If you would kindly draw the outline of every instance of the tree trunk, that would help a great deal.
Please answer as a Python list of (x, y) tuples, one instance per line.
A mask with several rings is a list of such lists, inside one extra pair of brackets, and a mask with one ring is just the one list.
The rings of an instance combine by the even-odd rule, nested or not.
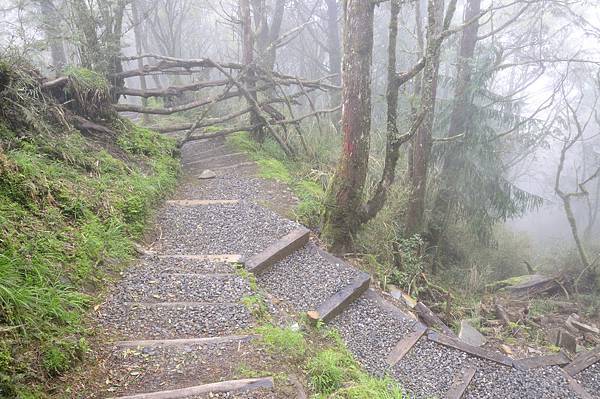
[(342, 83), (342, 99), (343, 103), (341, 124), (343, 135), (343, 148), (336, 172), (329, 187), (325, 203), (323, 237), (328, 241), (333, 252), (341, 253), (349, 249), (354, 234), (358, 226), (357, 214), (361, 206), (364, 186), (367, 172), (370, 141), (371, 111), (371, 73), (373, 37), (374, 3), (369, 1), (344, 0), (344, 29)]
[(61, 37), (60, 22), (60, 17), (57, 12), (56, 7), (51, 0), (40, 0), (39, 4), (42, 17), (42, 22), (43, 28), (49, 48), (51, 57), (51, 63), (54, 68), (56, 76), (60, 75), (61, 71), (67, 63), (67, 60), (64, 48), (64, 44)]
[[(137, 0), (131, 2), (132, 10), (133, 27), (135, 39), (136, 51), (138, 56), (143, 53), (142, 40), (143, 35), (139, 11), (137, 8)], [(145, 75), (141, 74), (139, 77), (141, 90), (146, 91), (147, 87)], [(142, 70), (144, 65), (143, 58), (137, 59), (138, 69)], [(149, 123), (149, 114), (143, 114), (143, 121), (145, 124)], [(143, 107), (147, 107), (148, 102), (147, 98), (142, 97), (141, 101)]]
[(409, 171), (410, 190), (405, 227), (405, 233), (409, 236), (423, 232), (423, 227), (428, 171), (432, 142), (432, 131), (435, 113), (435, 106), (440, 55), (442, 22), (443, 18), (444, 0), (429, 0), (428, 8), (427, 42), (425, 56), (425, 64), (421, 84), (421, 111), (425, 115), (413, 141), (411, 161), (413, 166)]
[[(327, 12), (327, 41), (328, 63), (329, 73), (333, 75), (330, 81), (336, 85), (341, 85), (341, 59), (339, 30), (338, 17), (338, 0), (326, 0)], [(330, 104), (331, 108), (337, 107), (341, 101), (340, 93), (337, 91), (330, 91)], [(336, 129), (339, 129), (341, 114), (340, 112), (335, 112), (331, 114), (331, 120)]]
[[(453, 205), (456, 201), (456, 193), (455, 189), (457, 178), (464, 167), (464, 156), (462, 152), (466, 151), (465, 141), (470, 132), (471, 97), (469, 89), (472, 75), (472, 65), (476, 46), (479, 27), (479, 23), (473, 23), (465, 27), (462, 33), (458, 55), (458, 62), (454, 98), (447, 138), (460, 134), (464, 134), (463, 138), (453, 143), (448, 143), (444, 156), (439, 178), (440, 187), (434, 202), (429, 224), (430, 242), (431, 246), (437, 246), (445, 229), (447, 217)], [(468, 0), (466, 5), (463, 19), (465, 23), (471, 20), (481, 13), (481, 0)]]

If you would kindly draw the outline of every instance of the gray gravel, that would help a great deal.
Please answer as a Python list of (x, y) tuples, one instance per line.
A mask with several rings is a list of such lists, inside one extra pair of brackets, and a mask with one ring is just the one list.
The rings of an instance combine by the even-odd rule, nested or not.
[(461, 368), (465, 364), (469, 363), (473, 360), (466, 353), (439, 345), (429, 340), (424, 336), (420, 340), (393, 370), (392, 374), (403, 386), (410, 394), (411, 399), (439, 398), (443, 397), (450, 387), (453, 381), (453, 377)]
[(256, 254), (281, 237), (299, 226), (295, 223), (277, 216), (274, 212), (250, 203), (242, 202), (237, 204), (223, 205), (206, 205), (190, 207), (171, 205), (166, 206), (157, 217), (157, 223), (162, 226), (155, 249), (165, 254), (241, 254), (246, 256)]
[(352, 282), (359, 274), (357, 270), (341, 264), (335, 264), (324, 258), (318, 251), (317, 247), (310, 242), (304, 247), (271, 267), (265, 272), (259, 275), (258, 282), (277, 298), (287, 301), (298, 311), (304, 311), (315, 309), (331, 296)]
[(114, 296), (119, 298), (124, 302), (179, 302), (184, 301), (207, 302), (238, 302), (242, 297), (253, 294), (248, 282), (236, 275), (228, 275), (170, 274), (147, 275), (147, 277), (138, 274), (129, 276), (123, 280)]
[(197, 175), (206, 169), (217, 170), (220, 168), (236, 165), (251, 161), (246, 154), (230, 151), (226, 151), (224, 150), (207, 157), (200, 156), (200, 157), (191, 160), (183, 165), (183, 171), (188, 174)]
[(153, 275), (163, 273), (196, 273), (200, 274), (215, 273), (235, 273), (235, 267), (231, 264), (223, 262), (217, 262), (206, 260), (179, 258), (171, 257), (163, 258), (156, 256), (146, 256), (127, 270), (127, 274)]
[(575, 379), (580, 382), (583, 387), (595, 398), (600, 398), (600, 361), (587, 368), (582, 371), (575, 376)]
[(475, 375), (464, 396), (467, 399), (480, 399), (485, 398), (494, 399), (498, 398), (515, 399), (528, 398), (561, 399), (574, 398), (578, 397), (569, 387), (566, 379), (558, 366), (541, 368), (525, 371), (499, 366), (486, 362), (480, 362), (481, 366), (477, 370)]
[(193, 338), (234, 334), (253, 326), (252, 316), (242, 304), (201, 304), (174, 306), (127, 304), (114, 304), (101, 310), (100, 322), (104, 324), (118, 336), (129, 339), (156, 339)]
[(329, 324), (339, 331), (350, 350), (367, 371), (380, 376), (384, 375), (388, 368), (385, 359), (399, 341), (414, 329), (415, 321), (404, 317), (398, 312), (394, 312), (390, 308), (382, 306), (378, 299), (383, 302), (384, 298), (377, 298), (377, 294), (370, 289)]

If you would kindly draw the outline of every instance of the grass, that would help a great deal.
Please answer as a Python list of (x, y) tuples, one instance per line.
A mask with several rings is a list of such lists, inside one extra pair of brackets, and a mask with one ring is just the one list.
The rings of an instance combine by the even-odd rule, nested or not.
[(320, 222), (320, 215), (325, 193), (324, 187), (321, 181), (322, 174), (313, 171), (308, 163), (289, 160), (274, 141), (267, 140), (262, 145), (253, 140), (247, 132), (242, 132), (228, 136), (227, 142), (236, 149), (246, 152), (255, 160), (259, 167), (259, 175), (264, 178), (274, 180), (288, 185), (300, 201), (294, 211), (293, 217), (300, 222), (310, 227), (317, 227)]
[(178, 163), (172, 156), (175, 143), (148, 130), (139, 128), (127, 122), (117, 123), (118, 136), (113, 144), (98, 143), (84, 137), (77, 131), (42, 120), (36, 123), (46, 125), (46, 131), (39, 131), (32, 125), (20, 132), (6, 126), (0, 114), (0, 335), (0, 397), (27, 397), (30, 381), (43, 382), (68, 370), (85, 355), (87, 344), (81, 338), (87, 334), (84, 318), (87, 310), (96, 302), (108, 278), (133, 256), (133, 243), (141, 238), (152, 210), (176, 182)]

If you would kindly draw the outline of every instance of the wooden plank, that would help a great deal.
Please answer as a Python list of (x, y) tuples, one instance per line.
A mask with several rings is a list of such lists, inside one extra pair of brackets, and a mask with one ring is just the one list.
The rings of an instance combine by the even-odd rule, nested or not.
[(509, 367), (513, 367), (513, 360), (510, 358), (496, 352), (491, 351), (484, 348), (469, 345), (455, 338), (432, 331), (428, 332), (428, 339), (439, 344), (453, 348), (470, 354), (474, 356), (489, 360)]
[(352, 282), (341, 290), (329, 298), (314, 311), (307, 312), (307, 315), (314, 320), (321, 320), (325, 322), (329, 321), (339, 314), (351, 303), (369, 288), (370, 281), (370, 275), (366, 273), (360, 273), (360, 275)]
[(250, 166), (256, 166), (256, 163), (251, 161), (247, 162), (243, 162), (233, 165), (226, 166), (210, 169), (214, 171), (214, 172), (226, 170), (233, 169), (241, 167)]
[(291, 232), (274, 243), (258, 254), (257, 254), (242, 262), (247, 270), (255, 274), (259, 274), (278, 261), (283, 259), (305, 245), (309, 241), (310, 232), (307, 228), (302, 227)]
[(461, 369), (457, 375), (455, 376), (452, 384), (449, 390), (446, 395), (446, 399), (460, 399), (463, 395), (467, 388), (471, 382), (476, 372), (476, 369), (472, 367), (466, 367)]
[(574, 378), (570, 375), (563, 369), (561, 369), (561, 370), (568, 382), (569, 386), (579, 397), (579, 399), (594, 399), (594, 396), (593, 396)]
[(218, 344), (238, 341), (245, 342), (249, 341), (255, 338), (255, 335), (234, 335), (230, 336), (225, 336), (201, 338), (177, 339), (140, 340), (120, 341), (113, 342), (115, 346), (127, 348), (148, 347), (174, 347), (190, 345)]
[(513, 360), (514, 366), (520, 369), (531, 369), (543, 367), (556, 366), (563, 366), (569, 363), (570, 361), (569, 357), (565, 353), (561, 352), (556, 354)]
[(600, 361), (600, 345), (592, 350), (583, 353), (577, 356), (571, 363), (567, 365), (564, 369), (570, 376), (574, 376), (585, 369), (594, 364)]
[(267, 377), (263, 378), (257, 378), (226, 381), (178, 389), (130, 395), (112, 398), (113, 399), (178, 399), (187, 398), (193, 396), (214, 393), (249, 391), (263, 388), (270, 389), (274, 387), (273, 377)]
[(238, 254), (226, 254), (204, 255), (197, 255), (174, 254), (170, 255), (158, 255), (158, 258), (163, 259), (184, 259), (188, 260), (209, 261), (213, 262), (234, 263), (239, 263), (242, 259), (242, 255)]
[(400, 362), (401, 360), (419, 340), (424, 334), (427, 330), (427, 327), (423, 325), (418, 323), (416, 327), (416, 330), (397, 343), (397, 344), (387, 357), (386, 361), (388, 365), (393, 366)]
[(239, 200), (170, 200), (166, 201), (167, 205), (179, 206), (184, 207), (204, 206), (213, 205), (234, 205), (240, 202)]
[(424, 304), (422, 302), (418, 302), (414, 309), (417, 314), (422, 321), (430, 328), (437, 328), (441, 330), (445, 334), (453, 337), (457, 337), (452, 330), (436, 315)]

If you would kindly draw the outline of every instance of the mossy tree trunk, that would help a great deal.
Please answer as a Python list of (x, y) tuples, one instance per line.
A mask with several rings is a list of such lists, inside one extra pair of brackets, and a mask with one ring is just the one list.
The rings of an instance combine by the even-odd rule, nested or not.
[(359, 225), (358, 214), (362, 206), (363, 192), (367, 173), (370, 142), (371, 112), (371, 73), (373, 38), (374, 2), (368, 1), (345, 0), (344, 6), (343, 60), (342, 71), (342, 113), (341, 126), (343, 134), (343, 147), (338, 166), (327, 193), (323, 221), (323, 236), (330, 245), (332, 251), (340, 253), (349, 249), (353, 236)]

